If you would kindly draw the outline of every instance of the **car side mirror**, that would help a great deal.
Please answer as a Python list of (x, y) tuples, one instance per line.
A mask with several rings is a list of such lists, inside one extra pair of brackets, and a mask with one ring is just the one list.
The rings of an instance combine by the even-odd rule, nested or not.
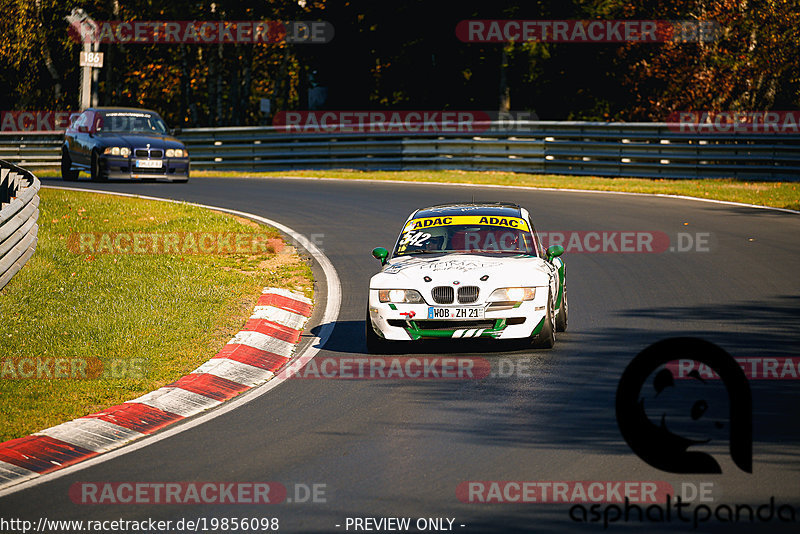
[(372, 253), (373, 257), (381, 261), (382, 266), (386, 264), (388, 253), (387, 249), (382, 247), (378, 247), (373, 249)]
[(553, 259), (563, 254), (564, 250), (563, 246), (559, 245), (553, 245), (548, 247), (546, 251), (547, 257), (547, 261), (552, 262)]
[(172, 128), (170, 131), (170, 135), (175, 137), (181, 134), (181, 129), (178, 127), (175, 128)]

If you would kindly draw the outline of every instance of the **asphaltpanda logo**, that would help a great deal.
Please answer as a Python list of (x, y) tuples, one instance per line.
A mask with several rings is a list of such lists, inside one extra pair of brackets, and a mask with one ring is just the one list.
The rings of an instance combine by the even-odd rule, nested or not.
[[(639, 457), (650, 465), (666, 472), (707, 474), (722, 473), (722, 468), (711, 454), (697, 450), (707, 444), (712, 445), (728, 441), (731, 459), (743, 472), (752, 473), (752, 397), (748, 381), (741, 367), (725, 350), (710, 342), (696, 338), (683, 337), (662, 340), (646, 348), (635, 357), (626, 368), (619, 382), (616, 398), (616, 415), (619, 428), (626, 442)], [(695, 370), (685, 378), (676, 378), (666, 364), (679, 359), (690, 359), (706, 365), (719, 375), (720, 381), (705, 381)]]

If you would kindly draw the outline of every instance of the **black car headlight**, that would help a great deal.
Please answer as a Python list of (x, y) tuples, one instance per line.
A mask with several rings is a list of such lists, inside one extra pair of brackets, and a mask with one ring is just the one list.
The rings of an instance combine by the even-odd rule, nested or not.
[(104, 149), (103, 154), (116, 156), (127, 157), (131, 154), (130, 148), (124, 147), (112, 146), (114, 147), (108, 147)]
[(387, 302), (398, 303), (424, 303), (424, 300), (419, 292), (415, 290), (395, 289), (382, 289), (378, 291), (379, 301), (383, 303)]

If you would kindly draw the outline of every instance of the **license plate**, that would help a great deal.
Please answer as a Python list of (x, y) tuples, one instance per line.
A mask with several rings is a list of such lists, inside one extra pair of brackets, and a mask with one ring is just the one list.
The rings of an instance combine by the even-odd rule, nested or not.
[(163, 162), (159, 159), (153, 159), (151, 160), (136, 160), (135, 165), (138, 168), (162, 168)]
[(437, 319), (446, 320), (450, 319), (455, 320), (461, 320), (484, 319), (484, 308), (480, 307), (429, 307), (428, 312), (428, 319)]

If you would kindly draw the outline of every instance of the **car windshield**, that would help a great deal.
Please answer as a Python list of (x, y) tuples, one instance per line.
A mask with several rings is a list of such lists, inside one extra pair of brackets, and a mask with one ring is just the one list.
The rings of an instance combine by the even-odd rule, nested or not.
[(413, 219), (406, 224), (395, 247), (394, 256), (401, 256), (430, 253), (500, 253), (536, 255), (534, 240), (527, 223), (524, 219), (513, 217), (481, 216), (452, 216)]
[(149, 133), (164, 134), (168, 133), (168, 128), (162, 119), (156, 114), (141, 112), (101, 112), (96, 119), (96, 124), (95, 131), (100, 132), (129, 133)]

